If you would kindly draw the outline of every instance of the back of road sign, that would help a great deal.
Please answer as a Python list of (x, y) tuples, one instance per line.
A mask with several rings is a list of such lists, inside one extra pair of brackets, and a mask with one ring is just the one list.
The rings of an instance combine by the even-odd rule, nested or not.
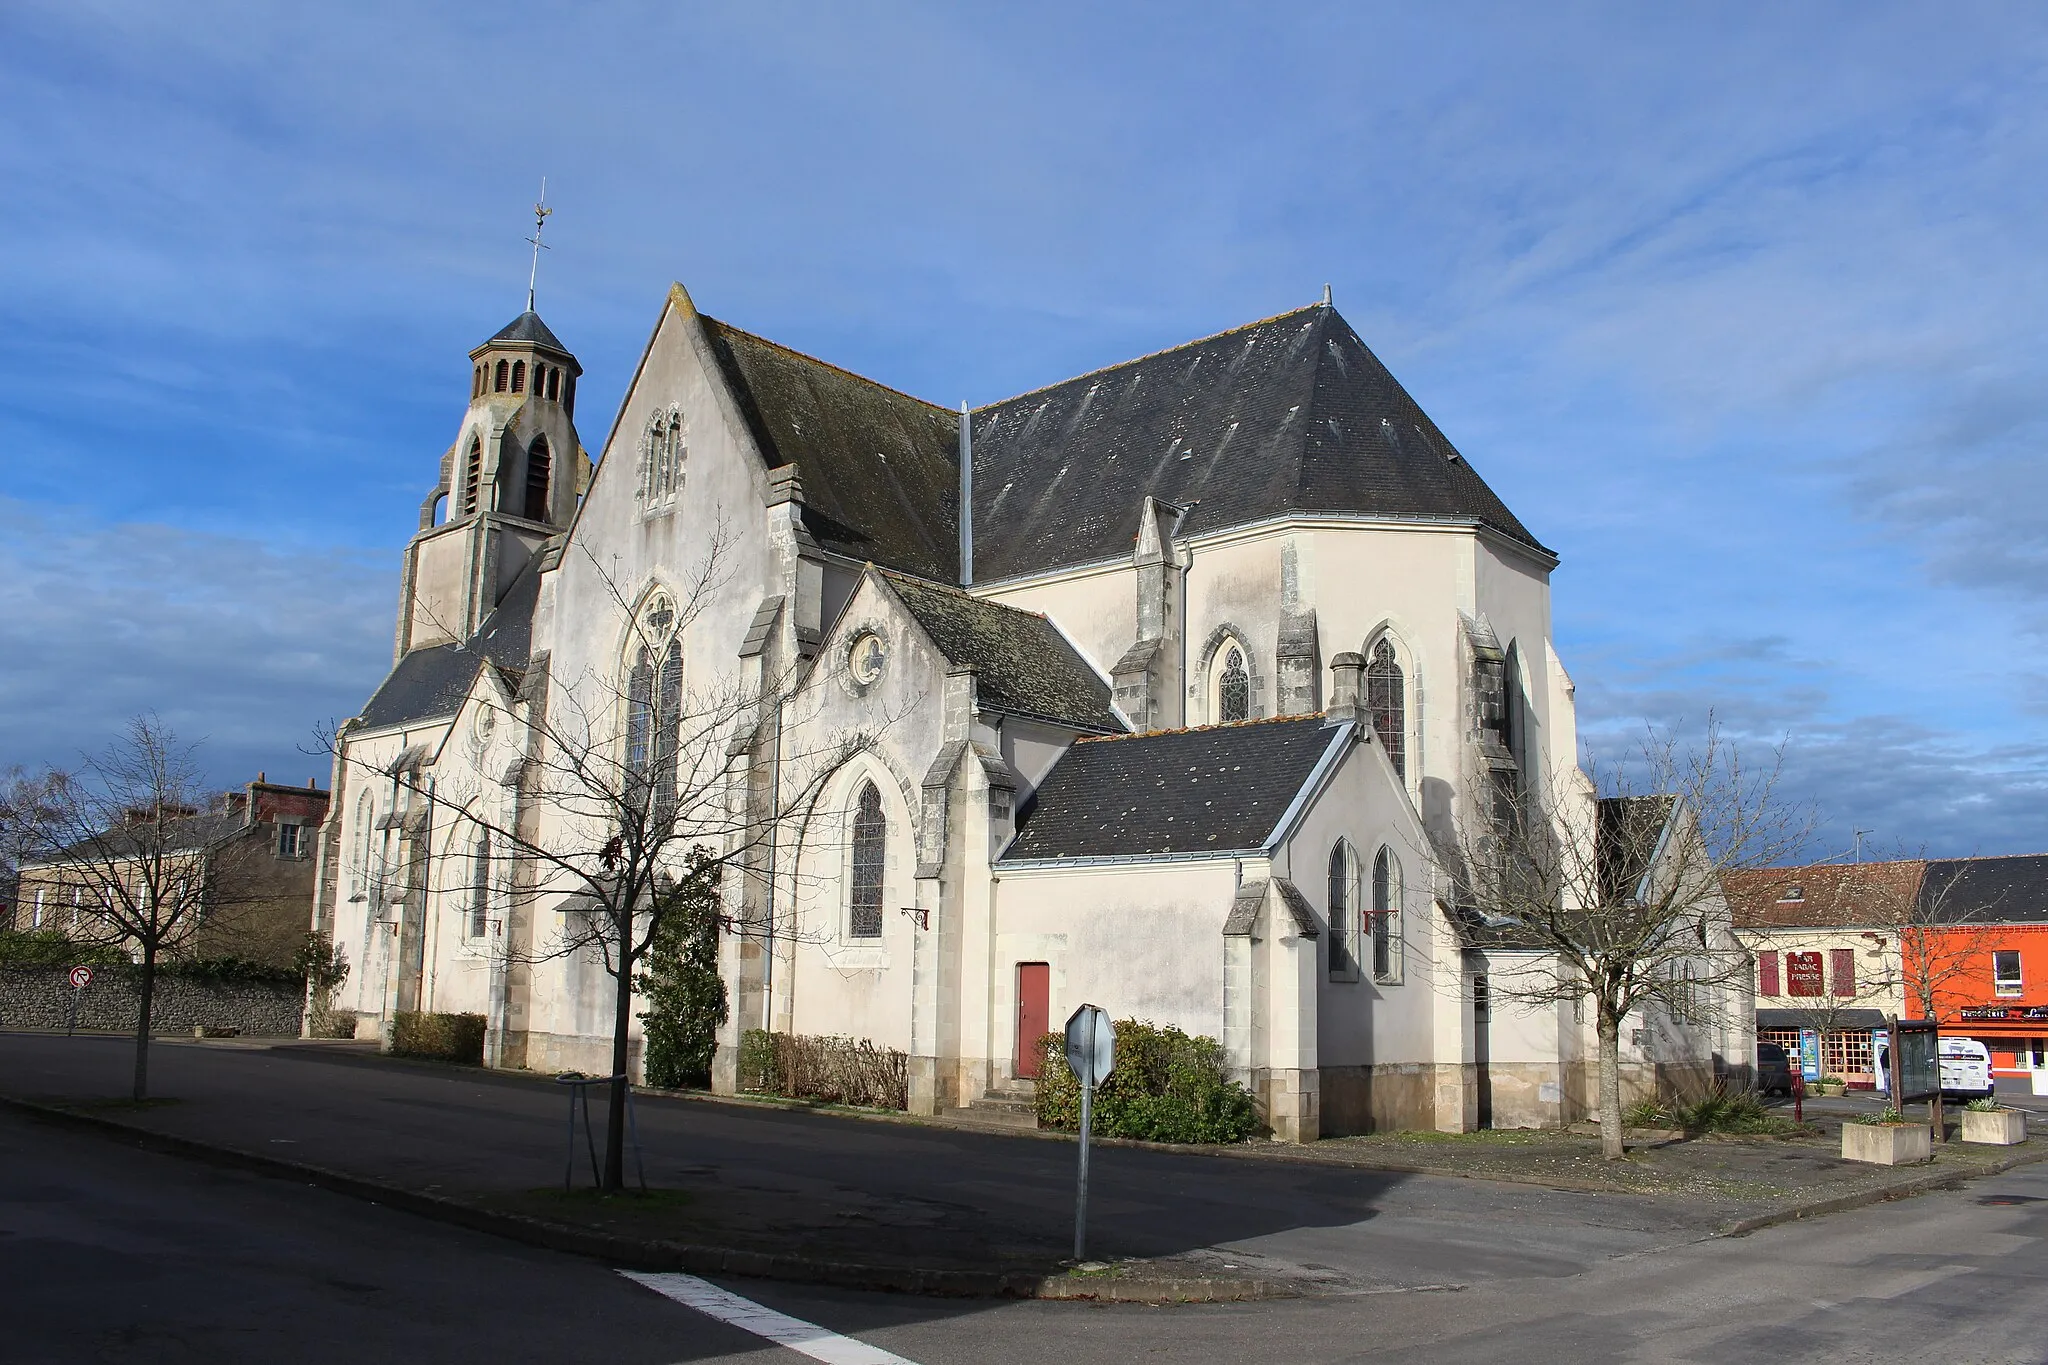
[(1114, 1037), (1113, 1026), (1106, 1011), (1095, 1005), (1083, 1004), (1068, 1020), (1065, 1029), (1065, 1052), (1069, 1067), (1080, 1084), (1087, 1087), (1099, 1085), (1110, 1073), (1114, 1064)]

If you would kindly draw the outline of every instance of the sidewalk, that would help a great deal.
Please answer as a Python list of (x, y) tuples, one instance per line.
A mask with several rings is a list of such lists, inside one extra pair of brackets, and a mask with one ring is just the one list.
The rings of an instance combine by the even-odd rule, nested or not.
[[(1561, 1134), (1493, 1134), (1455, 1139), (1406, 1136), (1205, 1151), (1108, 1145), (1094, 1159), (1090, 1254), (1115, 1263), (1115, 1272), (1069, 1276), (1074, 1148), (1066, 1141), (729, 1103), (641, 1097), (638, 1112), (653, 1200), (564, 1195), (567, 1093), (541, 1078), (395, 1062), (329, 1046), (161, 1042), (152, 1062), (159, 1104), (121, 1103), (131, 1054), (122, 1039), (0, 1033), (0, 1093), (195, 1148), (236, 1153), (242, 1163), (290, 1163), (292, 1174), (459, 1221), (645, 1268), (686, 1268), (940, 1292), (1123, 1296), (1158, 1299), (1258, 1297), (1272, 1293), (1417, 1289), (1533, 1275), (1571, 1274), (1611, 1257), (1689, 1240), (1910, 1180), (1955, 1179), (2012, 1156), (2001, 1149), (1963, 1149), (1931, 1171), (1847, 1166), (1813, 1145), (1680, 1144), (1639, 1155), (1602, 1185), (1554, 1166), (1579, 1160), (1590, 1144)], [(1668, 1177), (1699, 1161), (1737, 1164), (1709, 1179)], [(1584, 1192), (1646, 1172), (1638, 1194)], [(590, 1167), (579, 1152), (577, 1180), (587, 1187)]]

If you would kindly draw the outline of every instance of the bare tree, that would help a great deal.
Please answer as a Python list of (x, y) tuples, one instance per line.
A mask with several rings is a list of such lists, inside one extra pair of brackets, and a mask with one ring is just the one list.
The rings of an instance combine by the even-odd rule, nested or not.
[[(432, 823), (449, 827), (441, 856), (468, 859), (477, 896), (501, 887), (512, 907), (562, 910), (558, 927), (519, 959), (529, 964), (579, 955), (600, 962), (614, 984), (609, 1124), (602, 1182), (607, 1191), (622, 1188), (633, 985), (641, 965), (672, 915), (732, 874), (740, 878), (769, 876), (776, 830), (807, 819), (826, 786), (849, 758), (872, 744), (885, 720), (857, 731), (828, 733), (806, 712), (798, 689), (805, 672), (800, 665), (749, 683), (733, 674), (685, 678), (682, 642), (723, 581), (724, 537), (715, 535), (686, 586), (632, 596), (592, 558), (627, 640), (621, 667), (570, 678), (522, 678), (523, 700), (499, 708), (504, 722), (520, 727), (522, 756), (508, 789), (486, 781), (439, 780), (431, 793)], [(754, 753), (765, 753), (777, 776), (771, 785), (754, 782)], [(508, 866), (509, 879), (489, 869)]]
[(124, 736), (71, 772), (50, 769), (27, 781), (37, 798), (9, 803), (31, 874), (75, 892), (81, 912), (73, 938), (124, 950), (136, 959), (139, 1008), (135, 1037), (133, 1099), (147, 1099), (150, 1025), (160, 960), (190, 945), (205, 919), (210, 930), (232, 922), (239, 881), (232, 864), (247, 850), (242, 813), (230, 811), (203, 786), (193, 747), (182, 743), (152, 714), (132, 719)]
[(1941, 1002), (1959, 984), (1978, 975), (1983, 954), (2004, 941), (1987, 942), (1983, 931), (1996, 915), (2000, 899), (1974, 900), (1965, 896), (1961, 878), (1941, 874), (1923, 852), (1913, 859), (1862, 865), (1877, 868), (1911, 865), (1918, 874), (1908, 878), (1854, 873), (1858, 902), (1867, 909), (1863, 917), (1873, 933), (1891, 938), (1897, 954), (1888, 956), (1881, 984), (1899, 994), (1913, 1017), (1947, 1023), (1955, 1021), (1941, 1019)]
[(1652, 728), (1628, 760), (1587, 773), (1568, 767), (1531, 793), (1506, 768), (1486, 773), (1477, 788), (1493, 799), (1437, 853), (1470, 944), (1513, 950), (1506, 972), (1489, 972), (1489, 987), (1497, 997), (1533, 1004), (1592, 1003), (1597, 1034), (1599, 1119), (1605, 1156), (1624, 1155), (1619, 1049), (1625, 1019), (1652, 1007), (1683, 1023), (1710, 1023), (1724, 1008), (1727, 989), (1747, 981), (1751, 959), (1727, 930), (1721, 876), (1729, 871), (1775, 864), (1804, 847), (1813, 823), (1810, 809), (1789, 805), (1779, 796), (1782, 748), (1761, 767), (1750, 767), (1711, 717), (1696, 747)]

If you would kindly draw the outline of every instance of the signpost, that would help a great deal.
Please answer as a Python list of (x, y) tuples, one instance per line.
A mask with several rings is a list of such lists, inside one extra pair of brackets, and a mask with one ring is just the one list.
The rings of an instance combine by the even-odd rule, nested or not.
[(81, 964), (71, 968), (68, 974), (68, 980), (75, 990), (70, 1002), (67, 1025), (67, 1036), (74, 1036), (79, 1002), (83, 992), (90, 984), (94, 975), (92, 969), (88, 966)]
[(1074, 1247), (1074, 1261), (1084, 1260), (1092, 1104), (1095, 1087), (1110, 1074), (1114, 1064), (1114, 1031), (1106, 1010), (1085, 1003), (1068, 1020), (1065, 1029), (1065, 1053), (1068, 1065), (1080, 1086), (1080, 1124)]

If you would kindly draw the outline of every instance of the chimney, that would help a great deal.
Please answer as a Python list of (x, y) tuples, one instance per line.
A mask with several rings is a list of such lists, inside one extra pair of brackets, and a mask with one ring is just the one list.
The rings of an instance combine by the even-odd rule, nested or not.
[(971, 410), (964, 399), (960, 406), (958, 456), (960, 475), (959, 500), (959, 574), (961, 587), (971, 586), (973, 582), (973, 490)]
[(1336, 654), (1331, 660), (1332, 683), (1329, 704), (1324, 714), (1332, 721), (1363, 719), (1363, 702), (1362, 683), (1367, 660), (1360, 654), (1353, 651)]

